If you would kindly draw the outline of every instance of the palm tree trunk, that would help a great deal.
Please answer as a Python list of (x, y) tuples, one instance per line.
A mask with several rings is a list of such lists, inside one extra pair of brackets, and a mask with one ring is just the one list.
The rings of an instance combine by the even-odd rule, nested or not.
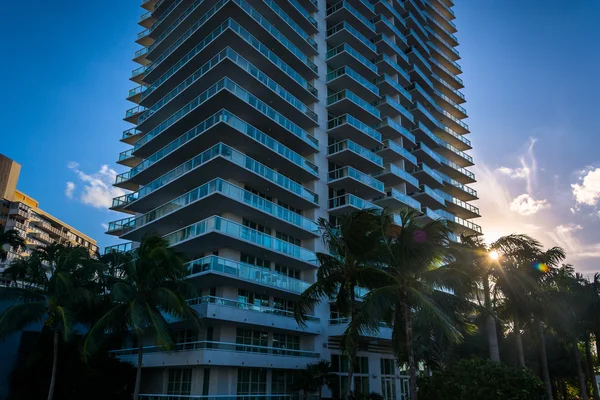
[(58, 356), (59, 335), (58, 331), (55, 331), (53, 341), (53, 359), (52, 372), (49, 390), (47, 400), (53, 400), (56, 383)]
[(581, 356), (576, 342), (574, 342), (573, 347), (574, 354), (575, 358), (579, 385), (581, 397), (584, 400), (588, 400), (587, 390), (585, 380), (585, 376), (582, 369), (581, 364)]
[(137, 368), (135, 386), (133, 396), (133, 400), (138, 400), (139, 396), (141, 381), (142, 366), (143, 356), (143, 344), (141, 338), (138, 338), (138, 353)]
[(516, 341), (518, 358), (519, 364), (522, 367), (526, 367), (524, 355), (523, 343), (522, 341), (520, 321), (518, 316), (514, 314), (514, 329)]
[[(351, 395), (354, 391), (354, 382), (353, 378), (354, 372), (354, 367), (356, 355), (356, 349), (353, 347), (348, 354), (348, 360), (349, 364), (348, 369), (348, 385), (346, 395), (346, 399), (349, 400)], [(355, 310), (354, 306), (355, 302), (355, 285), (351, 285), (351, 317), (351, 321), (353, 321), (355, 317)], [(352, 340), (356, 343), (355, 339)]]
[(540, 360), (542, 369), (542, 373), (549, 399), (553, 399), (552, 390), (552, 385), (550, 379), (547, 357), (545, 338), (544, 330), (542, 324), (540, 320), (536, 319), (536, 323), (540, 341), (539, 349), (540, 353)]
[(598, 357), (598, 361), (600, 364), (600, 330), (596, 330), (594, 334), (595, 339), (596, 353)]
[(489, 277), (487, 273), (483, 277), (484, 298), (485, 308), (487, 312), (486, 319), (486, 328), (488, 340), (488, 344), (490, 355), (490, 359), (495, 362), (500, 362), (499, 348), (496, 329), (496, 322), (493, 316), (493, 312), (491, 302), (489, 282)]
[(406, 341), (408, 360), (410, 380), (409, 387), (410, 385), (410, 400), (417, 400), (416, 365), (413, 346), (413, 327), (412, 312), (410, 307), (406, 304), (404, 305), (405, 319), (406, 337)]
[(591, 383), (592, 391), (591, 396), (592, 394), (595, 400), (600, 400), (600, 397), (598, 392), (598, 388), (596, 384), (594, 368), (593, 364), (593, 360), (589, 335), (586, 335), (585, 345), (586, 357), (586, 362), (587, 372), (589, 376)]

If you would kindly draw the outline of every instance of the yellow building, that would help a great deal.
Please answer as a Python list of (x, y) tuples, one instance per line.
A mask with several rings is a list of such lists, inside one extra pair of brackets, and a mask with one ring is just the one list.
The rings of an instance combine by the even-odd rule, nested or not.
[[(16, 189), (21, 168), (20, 164), (5, 156), (0, 153), (0, 230), (16, 229), (26, 242), (26, 249), (22, 255), (27, 255), (35, 248), (53, 243), (61, 243), (82, 246), (88, 248), (91, 254), (95, 254), (98, 249), (96, 241), (40, 208), (37, 200), (30, 196)], [(10, 253), (7, 262), (9, 262), (20, 254)]]

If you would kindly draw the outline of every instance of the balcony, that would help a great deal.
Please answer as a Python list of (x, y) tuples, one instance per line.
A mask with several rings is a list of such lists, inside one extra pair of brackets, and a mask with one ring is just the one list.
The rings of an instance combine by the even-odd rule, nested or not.
[(196, 310), (201, 317), (209, 321), (217, 321), (234, 322), (237, 326), (268, 327), (270, 330), (292, 332), (300, 334), (319, 334), (321, 329), (320, 326), (320, 319), (313, 316), (308, 316), (306, 326), (304, 327), (299, 326), (294, 317), (294, 313), (289, 311), (234, 300), (220, 297), (210, 296), (197, 297), (186, 301), (192, 308)]
[(147, 47), (154, 43), (154, 38), (150, 37), (150, 32), (147, 28), (145, 31), (139, 32), (135, 41), (137, 43), (145, 47)]
[(380, 133), (368, 125), (360, 121), (356, 118), (348, 114), (345, 114), (328, 121), (327, 128), (327, 132), (331, 138), (340, 140), (348, 138), (362, 146), (368, 148), (372, 148), (380, 144), (382, 138)]
[(129, 90), (127, 98), (127, 100), (137, 104), (139, 104), (142, 96), (142, 93), (145, 91), (146, 87), (142, 85), (141, 85), (139, 86), (138, 86), (133, 89)]
[(305, 1), (309, 2), (309, 6), (311, 9), (315, 6), (312, 0), (291, 0), (282, 3), (281, 6), (287, 10), (288, 15), (294, 16), (299, 14), (300, 18), (295, 18), (296, 22), (300, 25), (306, 30), (314, 33), (318, 33), (318, 25), (317, 21), (313, 18), (310, 12), (299, 1)]
[(372, 198), (382, 193), (385, 185), (380, 181), (351, 167), (344, 167), (328, 172), (328, 180), (329, 186), (338, 189), (344, 189), (348, 192), (355, 194), (359, 197), (364, 198)]
[(388, 163), (384, 165), (384, 170), (377, 174), (372, 175), (384, 183), (386, 187), (396, 186), (401, 184), (405, 184), (406, 188), (406, 192), (411, 192), (417, 190), (419, 185), (418, 179), (413, 176), (405, 170), (394, 164)]
[(449, 57), (439, 48), (433, 44), (434, 43), (429, 42), (429, 47), (433, 50), (432, 57), (435, 57), (436, 60), (453, 74), (457, 75), (462, 73), (462, 69), (459, 64), (454, 61)]
[[(333, 337), (340, 337), (344, 335), (344, 333), (348, 327), (349, 322), (349, 318), (339, 318), (335, 319), (329, 319), (329, 326), (327, 332), (328, 336)], [(392, 330), (393, 329), (382, 323), (379, 328), (377, 332), (361, 332), (361, 337), (366, 337), (379, 339), (384, 340), (392, 340)]]
[(438, 154), (432, 150), (422, 142), (418, 141), (417, 146), (412, 149), (412, 152), (420, 162), (423, 162), (435, 169), (441, 167), (443, 158)]
[(400, 1), (397, 1), (392, 4), (385, 0), (372, 0), (373, 5), (374, 4), (376, 12), (385, 16), (388, 18), (392, 18), (396, 21), (397, 19), (398, 28), (400, 29), (405, 27), (402, 22), (404, 18), (400, 15), (405, 12), (404, 4)]
[(409, 128), (414, 125), (414, 118), (412, 114), (405, 108), (401, 104), (394, 100), (390, 96), (386, 95), (377, 100), (372, 104), (380, 110), (382, 117), (392, 117), (401, 116), (401, 122), (404, 126)]
[(424, 27), (426, 24), (426, 19), (418, 8), (412, 10), (415, 12), (409, 11), (405, 17), (407, 28), (411, 31), (417, 32), (421, 37), (427, 39), (429, 35), (428, 31)]
[(381, 54), (376, 57), (374, 61), (379, 73), (383, 73), (387, 74), (391, 76), (397, 76), (398, 80), (401, 85), (406, 86), (411, 83), (411, 78), (399, 64), (390, 57), (385, 54)]
[[(284, 86), (294, 95), (304, 101), (314, 101), (317, 91), (302, 75), (276, 55), (271, 50), (237, 22), (230, 18), (205, 37), (193, 48), (150, 86), (144, 95), (144, 100), (165, 95), (167, 90), (173, 86), (163, 84), (172, 79), (182, 83), (188, 76), (197, 74), (197, 65), (202, 65), (207, 57), (204, 51), (210, 48), (217, 49), (222, 48), (214, 44), (219, 40), (223, 49), (232, 46), (247, 57), (261, 70), (269, 71), (269, 75), (280, 84)], [(205, 58), (200, 58), (201, 53)]]
[[(442, 109), (438, 105), (435, 100), (431, 97), (427, 90), (422, 87), (418, 82), (414, 82), (409, 89), (413, 98), (419, 103), (423, 102), (428, 104), (428, 109), (436, 111), (437, 113), (441, 113)], [(429, 90), (431, 91), (431, 87)]]
[(435, 88), (447, 96), (453, 101), (458, 104), (463, 104), (466, 100), (464, 94), (463, 94), (439, 76), (434, 73), (431, 74)]
[(445, 174), (461, 183), (465, 184), (472, 183), (476, 182), (475, 175), (474, 173), (466, 169), (451, 161), (442, 158), (442, 163), (443, 165), (441, 169)]
[(440, 121), (445, 125), (449, 127), (453, 130), (462, 135), (470, 133), (470, 131), (467, 124), (462, 121), (443, 109), (440, 109), (439, 111), (441, 115)]
[(347, 21), (364, 35), (370, 38), (376, 34), (376, 30), (375, 26), (367, 17), (350, 5), (349, 2), (342, 0), (326, 9), (326, 20), (329, 25), (333, 26), (343, 21)]
[(443, 27), (442, 31), (448, 32), (449, 35), (458, 31), (455, 24), (444, 16), (438, 9), (430, 4), (428, 4), (430, 13), (429, 14), (429, 20), (435, 20), (439, 25)]
[(394, 139), (401, 138), (405, 147), (416, 144), (416, 140), (414, 135), (401, 125), (395, 121), (388, 117), (384, 117), (381, 123), (376, 126), (376, 129), (383, 134), (386, 138), (390, 138)]
[(436, 191), (440, 196), (444, 198), (446, 207), (447, 210), (458, 217), (468, 219), (480, 217), (480, 213), (478, 208), (468, 203), (458, 199), (440, 190)]
[(430, 73), (432, 72), (432, 68), (430, 62), (423, 56), (421, 54), (417, 49), (416, 47), (411, 47), (409, 52), (407, 52), (407, 54), (412, 63), (419, 65), (420, 68)]
[(436, 102), (446, 110), (456, 117), (460, 119), (469, 117), (465, 108), (456, 103), (450, 98), (434, 88), (434, 93), (440, 101)]
[[(305, 368), (307, 364), (317, 362), (321, 354), (309, 351), (231, 343), (210, 341), (196, 341), (198, 342), (182, 343), (176, 344), (174, 348), (168, 352), (157, 346), (150, 346), (144, 347), (144, 368), (156, 367), (160, 368), (195, 365), (204, 365), (230, 367), (259, 368), (267, 368), (298, 369)], [(124, 362), (136, 363), (138, 349), (136, 348), (115, 350), (109, 352)]]
[(384, 159), (386, 163), (394, 163), (403, 160), (407, 163), (411, 164), (413, 167), (417, 167), (417, 158), (411, 153), (406, 149), (397, 143), (389, 139), (383, 140), (383, 145), (378, 147), (374, 149), (375, 153), (379, 155)]
[(432, 169), (427, 165), (423, 163), (419, 163), (418, 167), (411, 173), (416, 176), (421, 182), (431, 187), (438, 188), (443, 187), (443, 180), (440, 174)]
[(353, 48), (357, 50), (361, 53), (367, 55), (372, 58), (377, 54), (377, 47), (366, 37), (349, 23), (345, 21), (343, 21), (338, 24), (328, 29), (326, 33), (326, 38), (327, 42), (331, 48), (347, 43)]
[(141, 131), (135, 128), (130, 128), (130, 129), (123, 131), (122, 135), (121, 142), (132, 145), (134, 144), (142, 137), (144, 133)]
[(409, 29), (409, 33), (407, 36), (408, 42), (410, 46), (417, 46), (422, 53), (427, 55), (429, 58), (430, 54), (430, 50), (429, 46), (425, 43), (413, 29)]
[(147, 29), (151, 27), (156, 21), (156, 19), (149, 10), (148, 12), (147, 12), (140, 16), (140, 20), (138, 22), (139, 25)]
[[(450, 29), (443, 25), (430, 15), (426, 13), (427, 20), (429, 25), (430, 22), (436, 33), (443, 37), (446, 42), (453, 46), (458, 46), (459, 44), (457, 37), (450, 32)], [(453, 31), (456, 32), (456, 30)]]
[(369, 209), (380, 209), (382, 208), (368, 201), (362, 199), (358, 197), (351, 194), (345, 194), (340, 196), (329, 199), (329, 207), (328, 212), (332, 215), (343, 215), (355, 211)]
[(415, 101), (415, 106), (410, 110), (419, 120), (419, 122), (423, 122), (427, 128), (433, 130), (440, 129), (441, 124), (433, 114), (425, 107), (417, 101)]
[(420, 185), (420, 190), (410, 195), (417, 199), (418, 199), (423, 206), (432, 207), (430, 208), (438, 209), (445, 206), (445, 201), (443, 197), (437, 192), (426, 185)]
[(457, 148), (461, 150), (468, 150), (472, 148), (470, 140), (454, 131), (448, 127), (442, 124), (440, 124), (436, 130), (436, 132), (441, 139), (451, 144)]
[(167, 171), (177, 166), (181, 159), (189, 159), (195, 156), (200, 148), (207, 148), (213, 146), (222, 141), (233, 147), (246, 149), (247, 155), (260, 161), (269, 162), (274, 159), (280, 160), (278, 166), (280, 171), (303, 180), (310, 180), (318, 178), (318, 168), (303, 157), (226, 110), (221, 110), (155, 153), (149, 156), (141, 163), (132, 168), (129, 172), (117, 176), (117, 182), (132, 180), (141, 184), (146, 184)]
[(418, 218), (419, 221), (420, 219), (423, 223), (427, 223), (439, 220), (444, 220), (444, 218), (437, 212), (442, 210), (433, 211), (432, 209), (431, 209), (427, 207), (423, 207), (421, 211), (422, 213)]
[(400, 103), (405, 107), (410, 107), (412, 104), (412, 97), (410, 93), (395, 80), (386, 74), (382, 74), (375, 82), (379, 89), (380, 95), (384, 96), (388, 95), (393, 96), (399, 95), (400, 99)]
[(443, 191), (451, 195), (452, 196), (464, 201), (470, 201), (478, 199), (477, 192), (473, 189), (453, 179), (442, 173), (437, 173), (442, 179), (444, 184)]
[(267, 227), (286, 232), (301, 239), (311, 239), (318, 235), (318, 227), (316, 223), (275, 203), (233, 184), (218, 178), (199, 186), (184, 194), (142, 215), (109, 223), (109, 230), (125, 239), (139, 241), (144, 234), (151, 232), (163, 235), (183, 227), (186, 221), (204, 219), (216, 213), (225, 213), (231, 210), (237, 210), (245, 216), (254, 220), (260, 220)]
[(152, 11), (154, 8), (158, 0), (142, 0), (142, 4), (141, 6), (145, 9), (149, 11)]
[[(378, 33), (394, 38), (400, 43), (408, 44), (407, 39), (393, 23), (382, 15), (378, 15), (373, 21), (375, 22), (377, 27)], [(396, 61), (404, 67), (408, 67), (409, 63), (408, 57), (404, 53), (404, 51), (393, 55), (398, 57)]]
[(328, 111), (338, 115), (348, 112), (368, 124), (374, 124), (380, 121), (380, 111), (375, 107), (349, 90), (343, 90), (331, 95), (327, 99), (327, 105)]
[(482, 235), (482, 230), (480, 226), (469, 221), (456, 216), (444, 210), (438, 210), (437, 213), (448, 222), (449, 227), (451, 228), (454, 233), (460, 233), (464, 234), (468, 236), (473, 235)]
[(310, 285), (309, 283), (298, 279), (291, 278), (286, 276), (257, 266), (212, 255), (186, 263), (189, 274), (188, 278), (195, 284), (205, 287), (212, 287), (220, 285), (229, 285), (253, 291), (262, 291), (266, 288), (274, 292), (279, 296), (289, 297), (291, 295), (294, 297), (301, 295)]
[(367, 77), (369, 79), (376, 79), (379, 73), (378, 67), (372, 62), (348, 44), (344, 43), (326, 52), (326, 61), (330, 68), (335, 69), (341, 68), (342, 66), (349, 65), (356, 71), (363, 76)]
[(164, 122), (149, 132), (136, 142), (134, 150), (140, 157), (147, 157), (172, 141), (176, 133), (195, 128), (192, 124), (200, 118), (206, 118), (224, 108), (230, 107), (243, 115), (253, 115), (257, 116), (256, 120), (257, 128), (281, 133), (279, 139), (287, 145), (294, 146), (300, 146), (300, 151), (306, 152), (318, 150), (317, 140), (298, 125), (290, 120), (237, 84), (229, 78), (223, 78), (218, 82), (181, 108)]
[(370, 100), (377, 99), (379, 96), (379, 88), (370, 81), (347, 66), (344, 66), (327, 74), (326, 79), (328, 88), (335, 92), (339, 92), (344, 89), (348, 89), (357, 94), (359, 97)]
[(384, 196), (379, 197), (372, 200), (377, 204), (388, 209), (395, 210), (401, 208), (410, 208), (419, 211), (421, 210), (421, 205), (419, 202), (408, 195), (395, 188), (386, 188)]
[(150, 64), (150, 60), (147, 60), (146, 56), (148, 52), (148, 48), (145, 47), (141, 49), (136, 51), (132, 60), (133, 61), (144, 66)]
[(235, 179), (240, 182), (245, 182), (264, 192), (270, 192), (274, 196), (291, 205), (302, 209), (313, 208), (318, 205), (318, 196), (303, 186), (283, 175), (224, 144), (219, 143), (145, 186), (138, 191), (113, 199), (112, 209), (133, 213), (150, 211), (152, 205), (163, 203), (185, 192), (186, 188), (195, 182), (207, 181), (219, 177), (226, 179)]
[(133, 149), (129, 149), (120, 153), (119, 156), (117, 163), (131, 168), (137, 165), (144, 160), (140, 158), (133, 155)]
[(354, 167), (361, 171), (368, 173), (379, 171), (383, 168), (383, 161), (381, 157), (350, 140), (347, 139), (328, 146), (328, 159), (329, 161), (339, 165), (346, 165)]
[(400, 40), (400, 44), (402, 45), (402, 49), (397, 43), (394, 43), (389, 37), (382, 33), (373, 39), (373, 43), (375, 43), (378, 52), (386, 54), (389, 56), (393, 56), (402, 53), (408, 45), (405, 41)]
[(446, 142), (440, 139), (439, 143), (441, 147), (437, 148), (436, 150), (440, 155), (462, 167), (466, 167), (474, 165), (473, 158), (469, 155)]
[(126, 115), (124, 119), (127, 122), (134, 123), (132, 124), (137, 124), (140, 117), (146, 110), (146, 108), (141, 106), (136, 106), (126, 111)]

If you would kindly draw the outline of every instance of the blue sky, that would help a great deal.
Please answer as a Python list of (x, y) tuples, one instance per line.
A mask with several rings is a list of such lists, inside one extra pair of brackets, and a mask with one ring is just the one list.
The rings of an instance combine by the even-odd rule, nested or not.
[[(542, 240), (546, 246), (561, 245), (569, 251), (569, 261), (582, 271), (600, 271), (600, 216), (598, 206), (600, 198), (600, 157), (597, 150), (600, 141), (596, 119), (600, 81), (597, 72), (600, 59), (597, 42), (600, 32), (600, 3), (584, 0), (565, 0), (455, 0), (461, 61), (471, 131), (478, 183), (473, 185), (479, 191), (481, 200), (477, 202), (483, 217), (477, 220), (490, 240), (507, 233), (528, 233)], [(105, 0), (100, 4), (70, 0), (46, 1), (35, 0), (27, 2), (7, 2), (0, 17), (0, 48), (4, 49), (0, 67), (2, 82), (0, 102), (0, 152), (23, 164), (19, 188), (39, 200), (41, 207), (98, 240), (101, 247), (118, 242), (104, 233), (103, 225), (122, 216), (106, 210), (106, 203), (121, 191), (110, 187), (114, 173), (126, 170), (115, 163), (119, 152), (128, 147), (118, 141), (122, 131), (131, 126), (122, 120), (125, 110), (134, 105), (125, 100), (126, 92), (136, 85), (127, 79), (137, 64), (129, 61), (139, 47), (133, 40), (141, 28), (135, 21), (143, 13), (138, 0)]]

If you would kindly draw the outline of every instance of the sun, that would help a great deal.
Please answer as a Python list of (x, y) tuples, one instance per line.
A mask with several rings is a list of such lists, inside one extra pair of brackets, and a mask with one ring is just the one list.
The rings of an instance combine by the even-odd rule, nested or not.
[(489, 251), (488, 255), (491, 260), (498, 260), (500, 256), (498, 252), (495, 250), (494, 250), (490, 252)]

